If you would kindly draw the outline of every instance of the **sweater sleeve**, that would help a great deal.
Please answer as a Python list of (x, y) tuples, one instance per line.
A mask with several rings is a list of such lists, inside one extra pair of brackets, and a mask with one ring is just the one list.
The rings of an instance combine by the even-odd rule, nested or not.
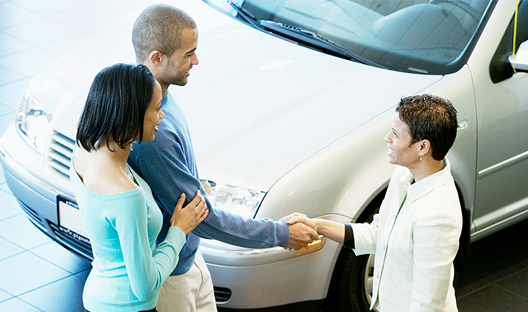
[(348, 248), (353, 249), (355, 248), (354, 237), (353, 229), (352, 228), (351, 224), (345, 224), (345, 225), (344, 246)]
[(135, 196), (124, 199), (115, 203), (115, 216), (113, 224), (118, 234), (126, 269), (129, 277), (132, 290), (135, 296), (142, 301), (147, 301), (156, 295), (165, 280), (175, 268), (178, 261), (178, 255), (185, 242), (185, 236), (181, 229), (174, 227), (170, 229), (166, 238), (162, 244), (157, 248), (153, 255), (148, 241), (147, 224), (147, 216), (145, 196), (143, 192), (137, 192)]
[[(155, 142), (138, 144), (139, 154), (139, 159), (134, 160), (133, 166), (137, 166), (143, 177), (149, 184), (156, 196), (160, 207), (167, 213), (172, 214), (181, 192), (186, 194), (186, 204), (193, 199), (197, 189), (205, 194), (197, 177), (196, 178), (185, 164), (190, 160), (186, 160), (181, 141), (176, 137), (169, 137), (174, 134), (167, 134), (168, 137), (157, 137)], [(207, 207), (209, 211), (207, 218), (192, 232), (204, 238), (213, 238), (231, 244), (251, 248), (263, 248), (275, 246), (285, 246), (289, 239), (289, 228), (285, 220), (275, 221), (268, 219), (251, 219), (214, 208), (206, 197)]]

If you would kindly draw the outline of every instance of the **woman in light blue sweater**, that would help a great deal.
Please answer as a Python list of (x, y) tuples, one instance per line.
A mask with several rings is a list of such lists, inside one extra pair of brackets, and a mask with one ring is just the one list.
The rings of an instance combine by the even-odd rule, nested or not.
[(86, 310), (94, 312), (101, 311), (155, 311), (159, 288), (174, 269), (178, 261), (178, 255), (186, 241), (185, 235), (194, 229), (208, 214), (204, 198), (197, 192), (195, 198), (182, 209), (185, 198), (183, 193), (175, 208), (168, 233), (164, 241), (156, 247), (156, 239), (162, 226), (162, 214), (155, 202), (149, 187), (143, 179), (127, 166), (127, 160), (134, 141), (153, 142), (160, 120), (165, 116), (161, 110), (161, 87), (144, 65), (117, 64), (102, 70), (94, 79), (77, 129), (77, 146), (73, 154), (70, 177), (76, 199), (80, 208), (83, 221), (91, 242), (94, 258), (92, 270), (87, 279), (83, 293), (83, 303)]

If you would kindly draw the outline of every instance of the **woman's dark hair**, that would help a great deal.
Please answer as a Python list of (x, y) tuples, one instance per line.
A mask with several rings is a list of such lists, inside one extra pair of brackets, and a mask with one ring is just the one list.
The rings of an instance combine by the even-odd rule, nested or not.
[(124, 148), (138, 138), (142, 138), (144, 117), (146, 111), (149, 106), (153, 96), (155, 79), (147, 67), (143, 65), (135, 65), (118, 63), (102, 70), (96, 75), (89, 91), (86, 102), (77, 127), (76, 142), (87, 151), (96, 150), (101, 143), (105, 141), (107, 145), (112, 139), (120, 148)]
[(427, 138), (431, 143), (432, 151), (432, 157), (436, 160), (442, 160), (452, 146), (456, 137), (458, 124), (457, 119), (457, 112), (449, 100), (433, 95), (424, 94), (415, 96), (403, 97), (398, 104), (395, 111), (399, 113), (399, 118), (409, 126), (412, 139), (411, 144)]

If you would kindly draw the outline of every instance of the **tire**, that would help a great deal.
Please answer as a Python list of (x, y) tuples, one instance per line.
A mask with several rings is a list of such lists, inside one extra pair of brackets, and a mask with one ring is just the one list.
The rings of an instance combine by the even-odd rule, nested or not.
[[(336, 263), (325, 304), (324, 312), (345, 312), (349, 311), (356, 312), (368, 312), (371, 304), (372, 288), (374, 264), (375, 255), (370, 255), (356, 256), (351, 249), (343, 247)], [(379, 208), (386, 192), (381, 192), (365, 210), (357, 221), (359, 223), (370, 222), (373, 220), (373, 216), (379, 212)]]

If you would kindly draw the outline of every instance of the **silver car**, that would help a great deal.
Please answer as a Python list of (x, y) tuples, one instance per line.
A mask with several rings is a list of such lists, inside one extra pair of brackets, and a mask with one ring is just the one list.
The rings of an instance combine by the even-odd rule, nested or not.
[[(295, 211), (339, 222), (364, 222), (370, 220), (379, 207), (394, 167), (387, 162), (387, 148), (383, 139), (390, 126), (390, 118), (400, 97), (428, 92), (451, 100), (459, 112), (459, 134), (449, 156), (463, 209), (464, 229), (456, 265), (462, 265), (471, 241), (479, 239), (528, 217), (528, 74), (528, 15), (528, 1), (504, 0), (248, 0), (226, 1), (175, 0), (170, 3), (182, 8), (195, 18), (200, 32), (198, 52), (200, 60), (187, 86), (170, 88), (184, 110), (191, 129), (200, 174), (214, 206), (253, 218), (280, 218)], [(92, 258), (89, 238), (85, 234), (67, 174), (75, 136), (75, 128), (93, 76), (104, 67), (117, 62), (135, 62), (130, 37), (134, 15), (117, 22), (50, 65), (29, 83), (14, 123), (0, 140), (0, 157), (8, 185), (33, 224), (57, 242), (86, 259)], [(359, 257), (324, 237), (307, 248), (293, 252), (282, 248), (256, 249), (241, 248), (213, 240), (203, 240), (200, 248), (212, 274), (218, 306), (223, 309), (281, 309), (287, 311), (337, 311), (367, 311), (370, 303), (372, 256)]]

